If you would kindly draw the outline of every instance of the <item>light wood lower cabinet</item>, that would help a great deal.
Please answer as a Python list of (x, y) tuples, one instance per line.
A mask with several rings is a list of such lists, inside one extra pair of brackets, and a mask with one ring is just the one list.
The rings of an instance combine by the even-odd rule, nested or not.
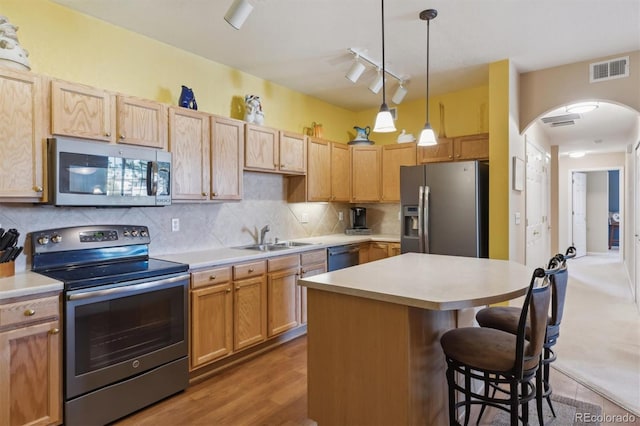
[(267, 284), (268, 288), (267, 298), (268, 314), (268, 336), (271, 337), (299, 326), (299, 297), (297, 287), (297, 281), (299, 274), (299, 254), (292, 255), (276, 257), (268, 259), (268, 280)]
[(8, 304), (0, 305), (0, 389), (0, 425), (41, 425), (60, 424), (62, 420), (62, 389), (61, 378), (62, 370), (61, 357), (62, 341), (59, 306), (59, 295), (49, 297), (30, 299)]
[(383, 242), (373, 241), (374, 242), (362, 243), (360, 246), (360, 251), (359, 262), (360, 264), (378, 260), (393, 256), (399, 255), (401, 250), (400, 243)]
[[(327, 272), (327, 256), (326, 249), (318, 250), (306, 252), (300, 254), (300, 278), (305, 278)], [(299, 296), (299, 316), (301, 324), (306, 324), (308, 316), (307, 313), (307, 288), (303, 286), (298, 286)]]

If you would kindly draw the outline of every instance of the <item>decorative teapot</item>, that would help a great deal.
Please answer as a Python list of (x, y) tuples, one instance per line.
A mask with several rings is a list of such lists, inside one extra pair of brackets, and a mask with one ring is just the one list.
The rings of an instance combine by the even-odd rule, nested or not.
[(357, 134), (356, 133), (356, 138), (353, 140), (360, 140), (369, 141), (368, 137), (370, 133), (370, 126), (368, 126), (364, 128), (356, 126), (352, 127), (356, 130)]

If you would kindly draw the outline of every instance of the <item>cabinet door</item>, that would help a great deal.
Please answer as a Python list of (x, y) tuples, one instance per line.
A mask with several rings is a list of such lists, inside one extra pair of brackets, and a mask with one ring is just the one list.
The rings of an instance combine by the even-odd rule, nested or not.
[(306, 138), (304, 135), (284, 131), (280, 131), (279, 148), (279, 163), (278, 167), (281, 172), (291, 174), (302, 174), (306, 173), (307, 167), (307, 147)]
[(211, 200), (241, 200), (243, 195), (243, 170), (244, 136), (244, 121), (214, 116), (211, 119)]
[(382, 149), (382, 194), (381, 201), (386, 202), (400, 202), (400, 166), (412, 166), (416, 165), (416, 143), (404, 143), (406, 144), (388, 145), (384, 145)]
[(381, 152), (380, 147), (376, 146), (351, 146), (351, 180), (352, 184), (351, 197), (351, 202), (376, 202), (380, 200), (381, 196), (380, 186)]
[(351, 199), (351, 166), (349, 144), (331, 143), (331, 201), (342, 202), (349, 202)]
[(43, 137), (42, 133), (43, 119), (43, 107), (41, 86), (42, 82), (40, 78), (30, 73), (23, 73), (0, 68), (0, 136), (2, 147), (0, 158), (0, 197), (5, 201), (13, 201), (8, 198), (15, 198), (15, 201), (43, 201)]
[(358, 262), (359, 264), (363, 264), (369, 262), (369, 251), (370, 243), (361, 243), (359, 246), (359, 258)]
[(369, 246), (369, 262), (373, 261), (383, 259), (388, 257), (389, 246), (388, 243), (376, 242), (371, 242)]
[(117, 98), (117, 142), (119, 143), (151, 147), (167, 150), (167, 118), (168, 114), (166, 105), (143, 99), (119, 95)]
[(266, 171), (278, 171), (279, 147), (279, 134), (278, 130), (246, 123), (245, 128), (245, 158), (244, 167), (249, 170)]
[(234, 351), (256, 344), (265, 340), (267, 335), (266, 308), (266, 290), (265, 275), (257, 277), (234, 282), (234, 304), (233, 308), (234, 316)]
[(209, 118), (207, 114), (183, 108), (171, 107), (169, 111), (169, 148), (172, 155), (172, 162), (173, 200), (208, 200), (209, 196), (210, 168)]
[(453, 161), (453, 140), (448, 138), (439, 138), (437, 145), (432, 146), (420, 147), (417, 148), (418, 152), (418, 163), (422, 164), (434, 162), (442, 162)]
[(401, 244), (399, 243), (389, 243), (388, 246), (388, 255), (389, 257), (396, 256), (401, 254)]
[(191, 352), (190, 356), (191, 370), (231, 353), (233, 346), (233, 300), (231, 283), (227, 283), (193, 290), (191, 294)]
[[(298, 286), (299, 294), (299, 320), (301, 324), (307, 323), (307, 287), (303, 286)], [(309, 277), (323, 273), (327, 271), (326, 262), (304, 266), (301, 267), (301, 272), (300, 277), (303, 278)]]
[(109, 142), (115, 142), (115, 137), (113, 130), (115, 123), (115, 105), (112, 94), (100, 89), (69, 82), (54, 80), (51, 84), (51, 135), (59, 135), (77, 137)]
[(298, 267), (280, 271), (269, 273), (268, 282), (268, 294), (267, 298), (268, 312), (268, 336), (270, 337), (294, 328), (298, 325), (298, 293), (297, 289)]
[(454, 157), (456, 161), (473, 160), (485, 160), (489, 159), (489, 134), (477, 134), (479, 135), (474, 135), (459, 137), (454, 139)]
[(308, 143), (307, 183), (307, 201), (331, 201), (331, 143), (322, 139), (309, 138)]
[(0, 425), (45, 425), (61, 423), (62, 388), (61, 381), (61, 343), (60, 324), (57, 320), (0, 333), (0, 385), (2, 389), (0, 400)]

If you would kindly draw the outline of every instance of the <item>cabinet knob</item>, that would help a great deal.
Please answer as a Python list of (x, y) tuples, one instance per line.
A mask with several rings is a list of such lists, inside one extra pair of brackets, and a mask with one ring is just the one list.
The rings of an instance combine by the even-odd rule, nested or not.
[(206, 197), (208, 194), (209, 193), (203, 192), (202, 191), (202, 196)]
[(216, 276), (214, 275), (212, 275), (208, 278), (213, 281), (214, 280), (216, 279)]
[(232, 292), (231, 291), (231, 288), (227, 288), (226, 291), (228, 293)]
[(276, 168), (278, 167), (278, 165), (274, 163), (273, 167), (274, 165), (274, 168)]
[(283, 168), (285, 167), (285, 164), (280, 164), (280, 167)]
[(123, 134), (120, 134), (120, 139), (123, 140), (127, 137)]
[(249, 268), (248, 271), (250, 273), (254, 272), (254, 269), (253, 268)]
[(36, 186), (33, 188), (35, 192), (43, 192), (43, 187), (41, 186)]
[(28, 309), (24, 311), (24, 315), (27, 316), (31, 316), (35, 315), (35, 310), (31, 309)]
[(240, 287), (238, 286), (236, 286), (235, 290), (239, 291), (240, 289)]
[(51, 329), (49, 333), (52, 335), (55, 335), (59, 333), (60, 332), (59, 328), (55, 328)]
[(106, 132), (105, 135), (106, 137), (110, 137), (111, 135), (111, 133), (110, 132)]
[(218, 193), (217, 192), (213, 192), (212, 195), (213, 197), (217, 197), (218, 195)]

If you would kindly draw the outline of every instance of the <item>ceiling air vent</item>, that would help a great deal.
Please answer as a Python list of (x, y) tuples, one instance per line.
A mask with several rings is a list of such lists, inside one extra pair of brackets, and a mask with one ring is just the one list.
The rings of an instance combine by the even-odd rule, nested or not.
[(575, 124), (575, 121), (573, 120), (569, 120), (565, 121), (555, 122), (550, 123), (550, 126), (553, 127), (557, 127), (573, 125)]
[(567, 114), (555, 116), (543, 117), (541, 120), (546, 124), (551, 124), (553, 127), (557, 123), (564, 123), (575, 124), (574, 121), (581, 118), (581, 115), (576, 113)]
[(629, 77), (629, 56), (591, 64), (590, 65), (590, 83), (620, 78)]

